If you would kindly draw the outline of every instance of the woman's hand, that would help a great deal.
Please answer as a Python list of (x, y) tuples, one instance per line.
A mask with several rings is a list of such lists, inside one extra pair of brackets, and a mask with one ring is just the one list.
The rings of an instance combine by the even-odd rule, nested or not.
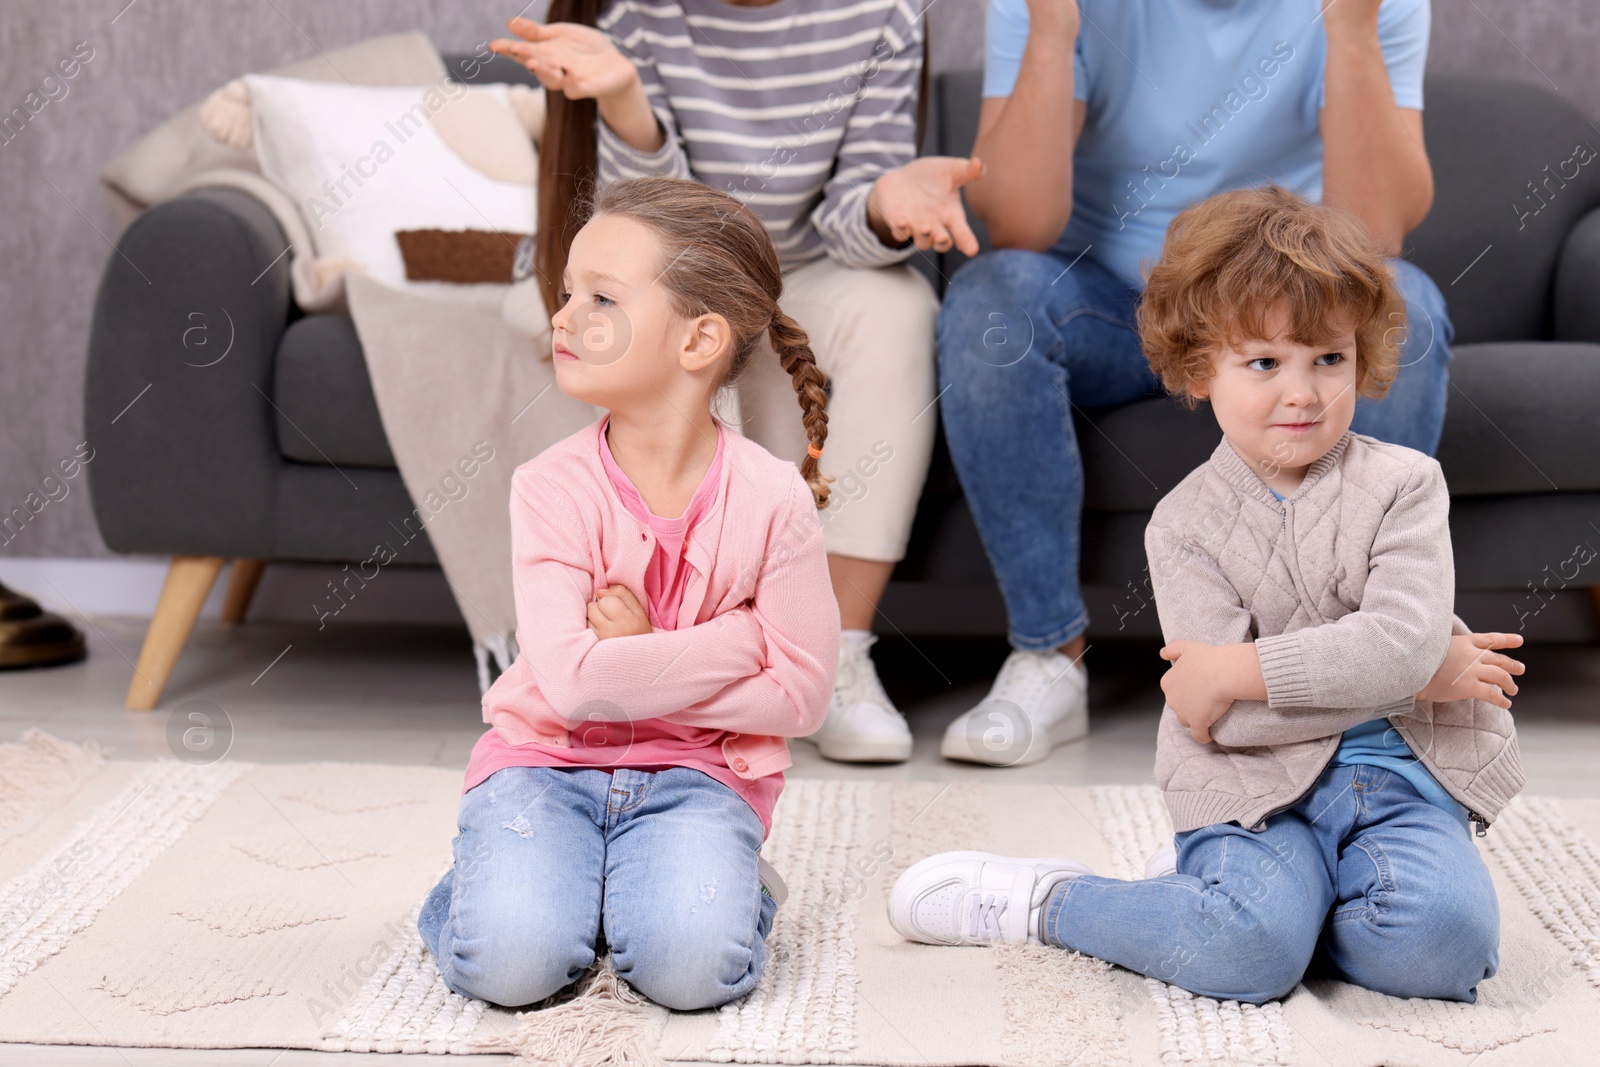
[(558, 91), (570, 99), (595, 98), (601, 118), (614, 133), (636, 150), (648, 154), (660, 150), (666, 137), (653, 111), (633, 62), (619, 51), (607, 34), (593, 27), (566, 22), (543, 24), (519, 16), (507, 21), (508, 28), (525, 40), (496, 39), (489, 44), (491, 50), (514, 58), (536, 76), (547, 91)]
[(917, 159), (876, 179), (867, 201), (868, 218), (874, 230), (886, 244), (913, 240), (917, 248), (945, 252), (953, 245), (969, 256), (976, 256), (979, 250), (978, 242), (967, 222), (959, 190), (982, 174), (983, 164), (977, 157), (966, 158), (932, 156)]
[(594, 601), (589, 602), (587, 613), (590, 627), (600, 639), (647, 634), (653, 632), (647, 613), (630, 589), (624, 586), (608, 586), (599, 590)]
[(1526, 668), (1522, 662), (1491, 650), (1520, 647), (1524, 641), (1520, 634), (1487, 632), (1451, 636), (1446, 658), (1423, 690), (1417, 694), (1417, 699), (1438, 702), (1475, 698), (1509, 710), (1518, 688), (1512, 676), (1524, 674)]
[(639, 79), (633, 63), (618, 50), (608, 36), (597, 28), (567, 22), (542, 24), (522, 16), (507, 21), (508, 28), (524, 40), (498, 39), (489, 42), (490, 50), (510, 57), (521, 63), (538, 78), (545, 89), (559, 91), (571, 99), (612, 97), (624, 92)]

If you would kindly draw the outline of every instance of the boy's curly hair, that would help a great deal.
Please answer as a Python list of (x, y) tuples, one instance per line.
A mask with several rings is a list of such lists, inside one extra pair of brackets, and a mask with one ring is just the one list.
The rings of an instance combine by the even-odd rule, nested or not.
[(1148, 362), (1168, 390), (1194, 407), (1193, 389), (1212, 376), (1211, 357), (1227, 343), (1267, 338), (1267, 319), (1280, 305), (1288, 310), (1290, 338), (1305, 345), (1325, 344), (1349, 326), (1357, 339), (1357, 394), (1378, 397), (1385, 395), (1398, 370), (1398, 346), (1406, 326), (1405, 307), (1390, 270), (1358, 219), (1345, 211), (1313, 203), (1275, 184), (1217, 194), (1178, 213), (1169, 225), (1160, 260), (1148, 273), (1147, 286), (1137, 312), (1138, 329)]

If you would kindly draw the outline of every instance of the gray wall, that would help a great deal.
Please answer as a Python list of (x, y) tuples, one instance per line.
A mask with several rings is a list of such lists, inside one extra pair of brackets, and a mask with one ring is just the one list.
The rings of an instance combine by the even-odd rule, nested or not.
[[(82, 441), (82, 382), (91, 300), (116, 232), (94, 176), (104, 161), (170, 114), (238, 74), (274, 66), (386, 32), (421, 28), (445, 51), (468, 51), (503, 31), (503, 21), (520, 7), (481, 0), (323, 3), (306, 0), (253, 0), (221, 4), (191, 0), (111, 0), (60, 0), (47, 4), (0, 0), (0, 114), (11, 110), (83, 40), (94, 50), (61, 98), (48, 103), (15, 140), (0, 145), (0, 272), (0, 515), (23, 503)], [(1435, 0), (1431, 69), (1472, 71), (1552, 85), (1600, 117), (1600, 17), (1592, 0)], [(0, 557), (95, 557), (111, 555), (98, 536), (81, 475), (9, 544), (0, 539)], [(930, 12), (932, 56), (936, 71), (981, 65), (982, 0), (937, 0)], [(535, 0), (528, 13), (538, 16), (546, 0)]]

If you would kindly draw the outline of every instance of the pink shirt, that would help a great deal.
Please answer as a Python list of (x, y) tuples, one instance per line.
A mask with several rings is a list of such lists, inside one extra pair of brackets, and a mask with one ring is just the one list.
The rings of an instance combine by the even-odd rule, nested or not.
[[(814, 503), (796, 469), (720, 426), (717, 454), (683, 516), (672, 520), (653, 515), (609, 454), (602, 421), (560, 442), (516, 470), (512, 496), (513, 573), (518, 616), (519, 657), (483, 697), (484, 719), (493, 725), (473, 748), (463, 791), (511, 766), (693, 767), (736, 790), (768, 828), (789, 759), (784, 738), (814, 731), (825, 713), (837, 658), (838, 624)], [(601, 641), (588, 627), (586, 610), (595, 590), (610, 584), (644, 591), (654, 633)]]
[(718, 487), (726, 433), (719, 422), (717, 445), (712, 462), (682, 516), (674, 519), (658, 517), (651, 512), (631, 481), (615, 462), (606, 437), (608, 419), (602, 420), (599, 442), (602, 465), (623, 506), (637, 519), (649, 526), (656, 539), (656, 550), (645, 573), (646, 608), (653, 629), (675, 629), (686, 576), (683, 547), (689, 532), (710, 507)]

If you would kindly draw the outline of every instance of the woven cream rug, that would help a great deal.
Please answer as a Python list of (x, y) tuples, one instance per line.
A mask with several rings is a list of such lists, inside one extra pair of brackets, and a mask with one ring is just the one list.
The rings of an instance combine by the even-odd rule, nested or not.
[(973, 848), (1082, 858), (1103, 873), (1132, 877), (1169, 831), (1160, 799), (1151, 787), (1078, 788), (987, 783), (790, 781), (765, 853), (787, 879), (791, 895), (776, 917), (768, 969), (754, 994), (721, 1010), (675, 1015), (639, 999), (604, 966), (537, 1011), (510, 1013), (448, 993), (414, 933), (415, 907), (448, 863), (461, 775), (455, 771), (360, 764), (253, 765), (115, 761), (32, 730), (0, 752), (0, 1041), (170, 1047), (273, 1047), (386, 1052), (519, 1053), (531, 1063), (647, 1065), (669, 1060), (769, 1063), (1032, 1066), (1121, 1064), (1550, 1065), (1596, 1061), (1600, 1022), (1600, 800), (1520, 799), (1482, 841), (1503, 904), (1502, 967), (1474, 1006), (1392, 999), (1339, 983), (1314, 982), (1266, 1008), (1212, 1001), (1083, 957), (1040, 947), (946, 949), (906, 944), (883, 918), (884, 890), (907, 864), (935, 850)]

